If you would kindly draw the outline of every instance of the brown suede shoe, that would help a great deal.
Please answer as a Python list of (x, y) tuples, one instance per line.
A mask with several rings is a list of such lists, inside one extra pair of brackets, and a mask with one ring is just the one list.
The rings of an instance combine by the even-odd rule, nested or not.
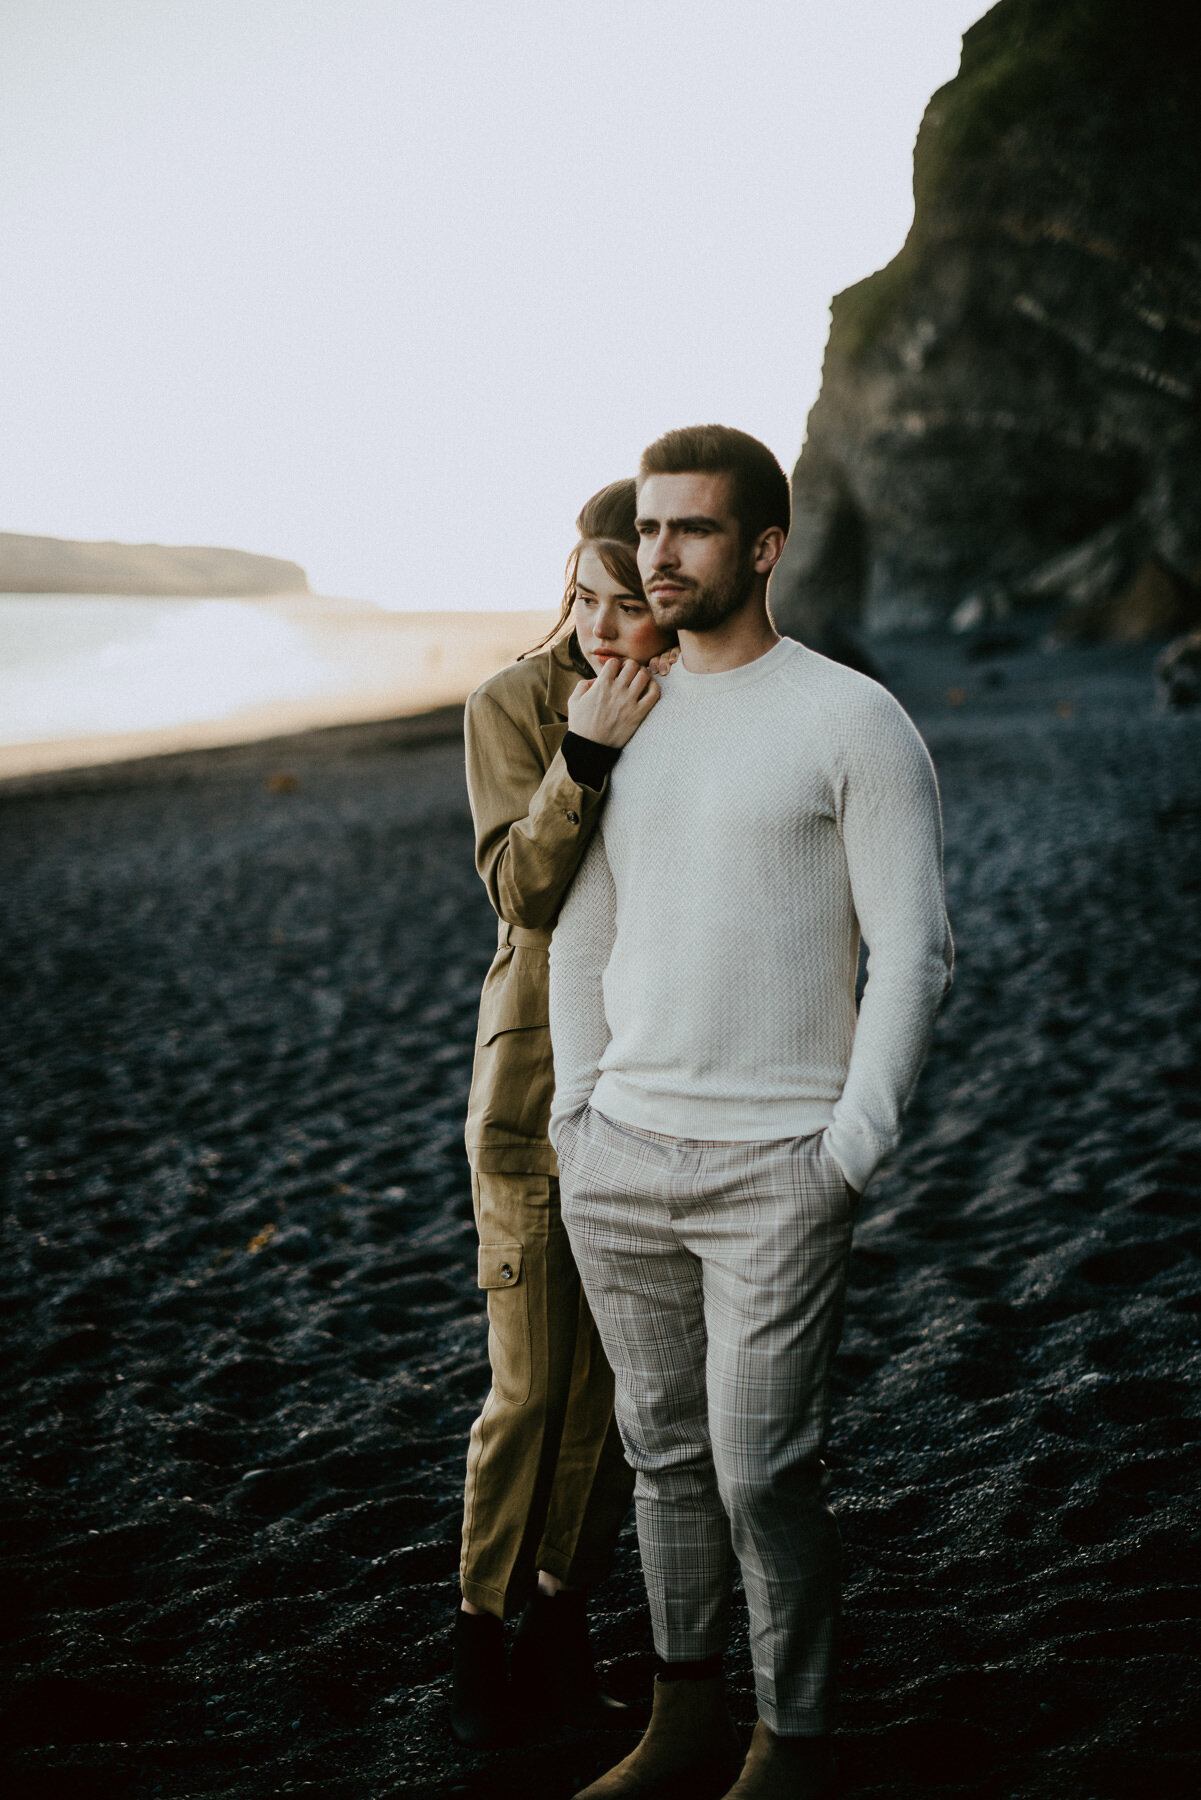
[(759, 1719), (740, 1777), (722, 1800), (826, 1800), (834, 1791), (834, 1763), (829, 1737), (779, 1737)]
[(721, 1677), (698, 1681), (655, 1681), (652, 1717), (644, 1736), (629, 1756), (575, 1796), (575, 1800), (631, 1800), (687, 1793), (689, 1800), (718, 1800), (737, 1771), (741, 1758), (738, 1739), (726, 1706)]

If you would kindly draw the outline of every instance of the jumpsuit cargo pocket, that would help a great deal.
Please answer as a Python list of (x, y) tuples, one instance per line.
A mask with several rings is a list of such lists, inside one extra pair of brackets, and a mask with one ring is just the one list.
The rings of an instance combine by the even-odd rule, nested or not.
[(523, 1247), (519, 1242), (495, 1245), (480, 1245), (478, 1253), (478, 1286), (486, 1291), (489, 1322), (488, 1348), (493, 1387), (499, 1398), (511, 1405), (522, 1406), (528, 1400), (532, 1384), (532, 1352), (527, 1286), (523, 1272)]
[(496, 1030), (478, 1040), (475, 1054), (467, 1136), (472, 1142), (525, 1140), (544, 1142), (554, 1084), (549, 1028), (546, 1024), (529, 1024)]
[(549, 971), (546, 949), (501, 947), (485, 982), (481, 997), (466, 1134), (469, 1147), (484, 1145), (520, 1147), (524, 1141), (546, 1149), (545, 1137), (554, 1082), (549, 1029)]

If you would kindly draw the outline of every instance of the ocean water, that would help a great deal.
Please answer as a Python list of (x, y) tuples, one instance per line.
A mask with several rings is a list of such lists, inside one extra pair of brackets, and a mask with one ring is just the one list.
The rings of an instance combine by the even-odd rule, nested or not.
[(410, 714), (462, 700), (478, 683), (540, 639), (553, 622), (553, 612), (392, 613), (369, 603), (308, 595), (249, 599), (0, 594), (0, 777), (111, 759), (267, 737), (334, 724)]
[(278, 604), (241, 600), (25, 594), (0, 596), (0, 744), (11, 745), (166, 728), (201, 720), (222, 720), (255, 705), (315, 696), (338, 682), (338, 670), (299, 620), (288, 618)]

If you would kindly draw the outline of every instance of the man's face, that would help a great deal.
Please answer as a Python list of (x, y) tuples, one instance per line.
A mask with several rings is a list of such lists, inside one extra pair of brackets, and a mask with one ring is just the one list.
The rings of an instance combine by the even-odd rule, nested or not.
[(639, 534), (638, 565), (654, 620), (662, 628), (702, 632), (716, 629), (744, 605), (754, 584), (753, 559), (742, 550), (739, 522), (730, 509), (730, 477), (724, 474), (650, 474), (639, 488), (637, 526)]

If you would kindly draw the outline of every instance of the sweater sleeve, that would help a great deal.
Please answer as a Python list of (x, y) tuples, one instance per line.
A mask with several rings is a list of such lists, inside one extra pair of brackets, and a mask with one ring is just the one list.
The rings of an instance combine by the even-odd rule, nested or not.
[(854, 1189), (862, 1191), (881, 1160), (899, 1141), (901, 1116), (915, 1086), (929, 1044), (938, 1007), (950, 981), (953, 952), (944, 899), (941, 818), (935, 774), (927, 750), (909, 718), (892, 698), (881, 693), (871, 712), (857, 724), (844, 751), (841, 828), (855, 909), (868, 951), (868, 979), (858, 1017), (847, 1078), (826, 1136), (827, 1146)]
[(603, 994), (603, 978), (613, 950), (616, 931), (615, 886), (601, 836), (598, 832), (588, 849), (556, 924), (550, 947), (550, 1023), (555, 1072), (555, 1089), (548, 1134), (555, 1149), (561, 1126), (587, 1104), (598, 1079), (602, 1057), (610, 1039)]
[(545, 770), (537, 748), (493, 696), (478, 691), (468, 698), (465, 714), (467, 782), (476, 835), (476, 864), (497, 914), (509, 925), (538, 929), (550, 924), (585, 852), (598, 817), (604, 789), (594, 790), (572, 778), (560, 749)]
[(598, 790), (603, 788), (605, 777), (611, 772), (621, 753), (620, 748), (602, 744), (568, 730), (560, 747), (569, 773), (573, 779), (582, 785)]

